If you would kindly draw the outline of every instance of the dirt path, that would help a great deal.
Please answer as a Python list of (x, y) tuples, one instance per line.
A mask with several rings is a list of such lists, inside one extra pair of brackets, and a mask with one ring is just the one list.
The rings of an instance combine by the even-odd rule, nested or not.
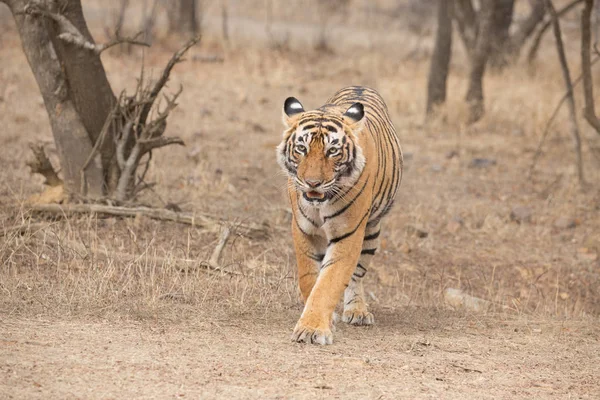
[[(3, 319), (0, 330), (0, 398), (276, 398), (464, 398), (466, 392), (469, 398), (599, 398), (600, 388), (596, 378), (600, 375), (598, 332), (586, 324), (571, 321), (567, 323), (512, 320), (499, 323), (497, 319), (454, 315), (417, 309), (409, 311), (381, 309), (376, 311), (380, 322), (370, 330), (338, 325), (335, 345), (324, 347), (293, 344), (287, 341), (296, 311), (278, 317), (254, 321), (250, 317), (228, 318), (209, 323), (197, 320), (174, 325), (126, 322), (106, 322)], [(362, 339), (369, 334), (368, 342)]]

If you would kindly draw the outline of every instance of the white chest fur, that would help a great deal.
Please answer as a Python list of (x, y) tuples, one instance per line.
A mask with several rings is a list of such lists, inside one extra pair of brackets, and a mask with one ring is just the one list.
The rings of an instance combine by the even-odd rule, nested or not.
[(297, 217), (299, 226), (306, 234), (327, 237), (324, 228), (324, 215), (328, 215), (328, 209), (327, 205), (315, 206), (302, 198), (299, 198), (299, 208)]

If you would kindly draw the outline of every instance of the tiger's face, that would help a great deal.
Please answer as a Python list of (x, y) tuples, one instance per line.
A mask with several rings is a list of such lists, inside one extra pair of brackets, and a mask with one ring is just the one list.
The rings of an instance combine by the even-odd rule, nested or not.
[(287, 128), (282, 142), (277, 149), (279, 164), (292, 180), (297, 190), (301, 193), (304, 200), (314, 205), (321, 205), (342, 193), (344, 187), (352, 186), (358, 178), (364, 167), (365, 161), (362, 150), (358, 143), (357, 135), (362, 128), (362, 120), (364, 116), (364, 109), (361, 103), (355, 103), (344, 112), (335, 106), (325, 107), (318, 110), (306, 112), (298, 100), (292, 97), (284, 102), (284, 123)]

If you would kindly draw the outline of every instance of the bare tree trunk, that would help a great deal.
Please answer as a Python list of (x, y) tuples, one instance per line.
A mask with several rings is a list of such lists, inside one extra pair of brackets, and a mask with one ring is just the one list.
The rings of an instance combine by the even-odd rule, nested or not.
[(591, 56), (590, 52), (591, 42), (591, 17), (593, 6), (593, 0), (585, 0), (585, 6), (581, 18), (581, 48), (582, 70), (582, 75), (584, 87), (584, 97), (585, 101), (584, 116), (587, 122), (595, 129), (597, 133), (600, 133), (600, 122), (596, 116), (593, 89), (593, 81), (591, 71)]
[(495, 69), (500, 70), (511, 64), (517, 59), (524, 44), (534, 32), (536, 27), (543, 21), (545, 14), (545, 9), (544, 0), (530, 0), (531, 10), (526, 19), (516, 25), (514, 32), (510, 35), (510, 29), (513, 24), (514, 0), (498, 0), (494, 2), (494, 21), (493, 28), (494, 32), (491, 37), (492, 42), (490, 58), (490, 65)]
[(199, 32), (199, 25), (197, 15), (199, 5), (197, 0), (174, 0), (170, 5), (168, 10), (169, 24), (169, 28), (171, 32), (187, 33), (195, 35)]
[(576, 109), (573, 90), (573, 86), (563, 44), (561, 31), (557, 13), (551, 1), (552, 0), (545, 0), (548, 11), (552, 19), (553, 30), (556, 42), (556, 47), (568, 96), (567, 101), (568, 101), (570, 128), (574, 143), (576, 155), (576, 163), (579, 182), (581, 184), (585, 183), (584, 177), (581, 145), (581, 141), (576, 118)]
[[(66, 42), (58, 38), (62, 28), (56, 23), (48, 21), (50, 37), (68, 81), (67, 85), (69, 96), (73, 101), (78, 114), (84, 124), (92, 145), (97, 142), (105, 122), (116, 100), (98, 53), (92, 52), (75, 44)], [(95, 43), (88, 29), (83, 13), (80, 0), (69, 0), (61, 6), (61, 14), (68, 19), (88, 42)], [(113, 130), (109, 128), (105, 137), (99, 145), (98, 150), (101, 156), (103, 170), (106, 178), (110, 175), (109, 171), (112, 167), (115, 147), (112, 136)]]
[[(82, 181), (82, 169), (92, 151), (93, 145), (86, 123), (93, 129), (96, 118), (92, 115), (94, 111), (79, 104), (86, 95), (73, 89), (73, 82), (67, 80), (62, 68), (69, 68), (79, 72), (75, 58), (69, 63), (61, 64), (54, 53), (55, 49), (46, 25), (48, 21), (35, 15), (24, 13), (27, 1), (23, 0), (1, 0), (9, 6), (14, 17), (21, 39), (23, 49), (41, 92), (47, 111), (62, 167), (66, 191), (72, 194), (99, 198), (103, 195), (103, 170), (100, 162), (89, 163), (85, 171), (85, 182)], [(98, 102), (92, 100), (92, 104), (101, 104), (109, 99), (99, 97)], [(99, 82), (94, 82), (88, 77), (86, 81), (88, 85), (97, 86)], [(85, 117), (81, 117), (78, 106), (82, 108)], [(105, 121), (101, 120), (100, 129)], [(100, 108), (96, 112), (103, 113)], [(71, 7), (72, 0), (67, 6)]]
[(458, 31), (466, 51), (470, 58), (477, 39), (478, 33), (477, 13), (475, 11), (471, 0), (454, 0), (454, 13), (453, 15), (457, 23)]
[(493, 68), (502, 69), (508, 65), (511, 52), (511, 42), (509, 32), (510, 27), (513, 21), (514, 0), (496, 0), (493, 5), (492, 26), (493, 33), (490, 36), (490, 64)]
[(469, 106), (469, 123), (473, 123), (479, 120), (484, 114), (484, 105), (483, 78), (490, 51), (491, 41), (491, 36), (493, 33), (493, 24), (494, 0), (481, 0), (481, 7), (479, 13), (479, 26), (476, 43), (471, 55), (470, 60), (469, 82), (466, 97), (466, 101)]
[(436, 39), (431, 61), (428, 79), (427, 96), (426, 114), (431, 115), (437, 105), (445, 103), (446, 98), (446, 91), (448, 71), (451, 57), (452, 43), (452, 17), (453, 1), (449, 0), (438, 0), (438, 11)]

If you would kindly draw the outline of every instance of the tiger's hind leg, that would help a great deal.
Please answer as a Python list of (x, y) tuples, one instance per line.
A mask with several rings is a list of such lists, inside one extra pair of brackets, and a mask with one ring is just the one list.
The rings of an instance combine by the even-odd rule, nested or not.
[(374, 322), (373, 314), (369, 312), (365, 301), (364, 290), (362, 281), (367, 272), (368, 267), (379, 245), (380, 224), (378, 223), (373, 226), (367, 225), (361, 253), (358, 263), (347, 288), (344, 293), (344, 309), (342, 318), (343, 322), (355, 325), (372, 325)]

